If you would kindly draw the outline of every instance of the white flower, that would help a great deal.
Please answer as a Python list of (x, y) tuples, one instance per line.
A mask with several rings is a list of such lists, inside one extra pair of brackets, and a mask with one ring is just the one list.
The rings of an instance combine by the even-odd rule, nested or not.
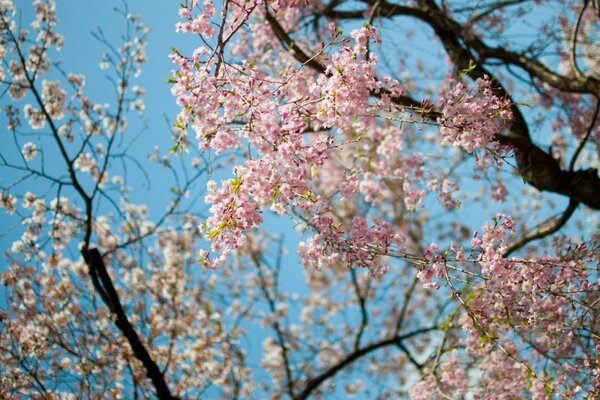
[(29, 161), (33, 160), (36, 157), (37, 153), (37, 148), (35, 144), (31, 142), (27, 142), (23, 147), (21, 151), (24, 158)]

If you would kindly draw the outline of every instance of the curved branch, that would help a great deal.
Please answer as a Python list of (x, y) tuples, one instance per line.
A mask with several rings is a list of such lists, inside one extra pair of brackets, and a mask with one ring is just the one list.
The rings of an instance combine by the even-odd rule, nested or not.
[(268, 5), (265, 5), (265, 17), (275, 35), (285, 50), (289, 52), (301, 63), (323, 74), (327, 73), (324, 65), (319, 62), (313, 57), (309, 57), (306, 52), (295, 43), (277, 20), (268, 9)]
[(579, 205), (578, 201), (571, 200), (568, 206), (559, 218), (554, 217), (549, 219), (543, 223), (536, 229), (530, 232), (520, 239), (510, 244), (507, 249), (503, 252), (502, 256), (506, 258), (511, 254), (524, 246), (528, 243), (537, 239), (543, 238), (556, 232), (562, 228), (570, 218)]
[(578, 16), (573, 32), (572, 44), (571, 49), (570, 59), (574, 72), (579, 80), (585, 76), (579, 68), (577, 61), (577, 37), (581, 24), (582, 18), (584, 14), (588, 4), (588, 0), (584, 0), (582, 8)]
[(418, 362), (414, 357), (407, 347), (400, 341), (399, 340), (396, 344), (399, 349), (406, 355), (409, 361), (418, 371), (422, 371), (423, 367), (423, 365)]
[(325, 381), (335, 375), (341, 370), (361, 358), (379, 349), (392, 345), (400, 345), (402, 341), (414, 336), (432, 331), (438, 329), (437, 325), (432, 327), (419, 329), (415, 331), (402, 335), (382, 340), (363, 347), (352, 352), (320, 374), (312, 378), (307, 381), (303, 391), (295, 398), (298, 400), (304, 400)]
[(415, 275), (409, 287), (406, 291), (404, 295), (404, 300), (402, 305), (396, 322), (396, 326), (394, 332), (396, 336), (402, 328), (403, 323), (408, 310), (408, 305), (416, 288), (419, 281), (419, 278)]
[(514, 148), (519, 173), (525, 182), (535, 187), (539, 190), (551, 192), (566, 196), (574, 201), (582, 203), (595, 210), (600, 210), (600, 178), (595, 168), (575, 171), (563, 170), (557, 160), (550, 154), (544, 151), (529, 140), (518, 136), (497, 134), (495, 138), (501, 144)]

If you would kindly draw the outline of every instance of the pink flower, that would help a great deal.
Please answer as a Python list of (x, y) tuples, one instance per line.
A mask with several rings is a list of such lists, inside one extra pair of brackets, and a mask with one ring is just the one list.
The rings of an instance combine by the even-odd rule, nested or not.
[(440, 124), (441, 144), (452, 144), (463, 148), (470, 153), (477, 149), (484, 147), (493, 141), (495, 135), (508, 127), (512, 117), (510, 100), (506, 99), (500, 99), (493, 94), (492, 83), (488, 77), (476, 79), (476, 88), (469, 88), (461, 82), (455, 83), (453, 88), (443, 88), (440, 107), (443, 115), (436, 120)]

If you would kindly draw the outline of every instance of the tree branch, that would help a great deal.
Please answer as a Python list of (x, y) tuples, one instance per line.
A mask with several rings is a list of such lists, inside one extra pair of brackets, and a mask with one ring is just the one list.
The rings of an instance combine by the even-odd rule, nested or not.
[(307, 381), (303, 391), (295, 398), (298, 400), (303, 400), (308, 398), (311, 393), (319, 387), (322, 383), (336, 374), (341, 370), (347, 367), (358, 359), (387, 346), (401, 344), (402, 341), (414, 336), (432, 331), (438, 329), (437, 325), (432, 327), (419, 329), (409, 333), (376, 342), (356, 350), (352, 352), (320, 374)]
[(111, 279), (107, 272), (104, 261), (98, 249), (84, 247), (81, 252), (93, 278), (93, 282), (94, 286), (111, 312), (115, 315), (115, 324), (126, 338), (134, 354), (142, 363), (146, 371), (147, 376), (151, 380), (159, 399), (163, 400), (175, 400), (178, 398), (172, 395), (163, 375), (128, 319), (126, 315)]
[(536, 229), (530, 232), (520, 239), (510, 244), (508, 248), (503, 252), (502, 256), (506, 258), (511, 254), (521, 248), (528, 243), (537, 239), (543, 238), (556, 232), (562, 228), (570, 218), (579, 205), (578, 201), (571, 200), (567, 208), (558, 218), (554, 217), (549, 219), (543, 223)]

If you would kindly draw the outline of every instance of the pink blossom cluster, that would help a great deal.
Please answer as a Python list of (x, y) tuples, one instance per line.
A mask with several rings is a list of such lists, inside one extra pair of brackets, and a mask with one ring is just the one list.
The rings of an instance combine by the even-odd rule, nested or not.
[[(211, 18), (215, 16), (215, 9), (212, 0), (205, 0), (200, 14), (193, 16), (192, 12), (189, 8), (182, 5), (179, 12), (179, 16), (185, 21), (176, 23), (176, 31), (191, 34), (198, 34), (207, 38), (211, 38), (215, 35), (215, 30), (212, 24)], [(190, 7), (195, 3), (192, 1)]]
[(318, 269), (340, 265), (347, 265), (351, 268), (367, 268), (373, 276), (380, 276), (387, 272), (388, 267), (383, 261), (384, 256), (389, 253), (402, 251), (405, 240), (404, 236), (385, 221), (375, 219), (370, 227), (364, 218), (357, 217), (353, 218), (350, 230), (346, 232), (343, 226), (335, 223), (333, 217), (320, 216), (312, 218), (311, 223), (318, 233), (307, 241), (299, 244), (298, 252), (305, 267)]
[[(258, 10), (251, 24), (251, 41), (242, 35), (239, 41), (247, 43), (247, 47), (234, 48), (245, 56), (262, 59), (264, 66), (244, 59), (238, 64), (222, 63), (213, 51), (200, 46), (189, 59), (176, 51), (171, 57), (178, 69), (174, 73), (172, 90), (181, 109), (176, 125), (184, 134), (189, 127), (195, 132), (201, 148), (221, 153), (234, 150), (247, 143), (257, 151), (256, 159), (250, 158), (234, 168), (235, 178), (224, 182), (218, 190), (212, 182), (208, 198), (212, 214), (202, 228), (219, 260), (205, 265), (214, 267), (242, 243), (247, 232), (262, 223), (261, 211), (268, 208), (280, 214), (301, 213), (309, 219), (325, 217), (327, 207), (322, 207), (325, 200), (338, 194), (349, 197), (359, 192), (365, 202), (380, 206), (400, 193), (408, 210), (415, 211), (422, 207), (427, 192), (437, 192), (440, 203), (449, 209), (460, 205), (454, 197), (457, 184), (448, 179), (434, 176), (431, 170), (424, 167), (423, 155), (416, 152), (402, 154), (402, 131), (392, 126), (383, 127), (376, 122), (376, 113), (390, 106), (392, 97), (403, 94), (400, 84), (389, 77), (380, 82), (376, 77), (377, 58), (367, 52), (367, 43), (380, 41), (373, 27), (367, 26), (352, 32), (353, 48), (342, 41), (338, 49), (330, 55), (324, 52), (326, 45), (322, 46), (319, 59), (324, 61), (325, 74), (318, 74), (305, 68), (298, 68), (293, 58), (276, 51), (282, 45), (269, 34), (270, 28)], [(282, 5), (272, 11), (287, 29), (292, 29), (298, 16), (297, 7)], [(189, 20), (196, 18), (187, 10), (182, 18)], [(333, 130), (328, 134), (309, 132), (322, 129)], [(381, 100), (373, 101), (373, 94), (380, 94)], [(271, 69), (277, 69), (279, 76), (272, 76)], [(232, 19), (224, 29), (235, 26)], [(315, 238), (313, 243), (323, 243), (322, 238)], [(324, 233), (310, 224), (318, 235)], [(332, 41), (336, 40), (340, 33), (334, 32)], [(276, 58), (269, 58), (268, 54), (277, 54)], [(385, 82), (386, 91), (381, 93)]]
[[(440, 287), (444, 281), (460, 299), (466, 311), (458, 321), (467, 335), (462, 341), (471, 360), (478, 360), (484, 373), (480, 378), (478, 396), (499, 396), (505, 392), (507, 396), (529, 390), (531, 379), (537, 385), (536, 390), (575, 393), (578, 387), (590, 384), (595, 377), (580, 377), (581, 363), (597, 367), (599, 359), (578, 338), (582, 330), (594, 329), (590, 326), (574, 326), (568, 322), (575, 314), (582, 318), (591, 311), (590, 304), (598, 297), (592, 265), (597, 261), (597, 249), (591, 249), (585, 244), (571, 245), (568, 252), (553, 257), (548, 255), (524, 259), (507, 258), (502, 255), (507, 245), (509, 235), (514, 232), (514, 220), (499, 213), (490, 224), (485, 222), (481, 236), (477, 231), (471, 241), (470, 257), (465, 258), (465, 250), (454, 244), (443, 255), (435, 242), (424, 251), (425, 264), (419, 268), (418, 276), (426, 288)], [(441, 374), (442, 387), (426, 378), (411, 390), (415, 398), (421, 398), (427, 390), (443, 390), (451, 382), (444, 382), (447, 371)], [(476, 281), (457, 289), (456, 275), (471, 264), (475, 267), (465, 277), (478, 277)], [(549, 376), (537, 360), (565, 360), (564, 362), (554, 361), (561, 372)], [(522, 358), (517, 349), (531, 346), (534, 350), (533, 358)], [(457, 390), (462, 378), (449, 386)], [(577, 361), (572, 358), (572, 354), (581, 354), (581, 359)]]
[[(358, 59), (359, 53), (348, 47), (342, 47), (339, 51), (333, 54), (326, 68), (325, 74), (319, 77), (312, 88), (315, 97), (320, 98), (319, 107), (316, 118), (325, 127), (329, 128), (333, 127), (343, 132), (349, 129), (355, 125), (355, 118), (369, 116), (368, 111), (372, 103), (371, 98), (372, 93), (378, 93), (382, 86), (375, 76), (375, 67), (377, 60), (373, 55), (367, 60)], [(354, 35), (360, 40), (366, 40), (368, 34), (363, 35)], [(360, 42), (356, 41), (360, 52)]]
[(360, 29), (356, 29), (352, 31), (350, 35), (354, 39), (355, 43), (353, 50), (355, 54), (359, 56), (363, 56), (367, 54), (369, 44), (370, 40), (377, 44), (381, 44), (381, 39), (378, 35), (374, 27), (370, 25), (365, 25)]
[(409, 389), (410, 400), (437, 400), (447, 398), (446, 393), (450, 393), (460, 396), (465, 396), (469, 391), (469, 382), (468, 377), (464, 371), (464, 367), (455, 350), (448, 358), (444, 360), (440, 367), (439, 377), (432, 373), (428, 373), (418, 382)]
[[(224, 182), (218, 190), (213, 182), (206, 199), (211, 205), (212, 215), (202, 227), (214, 253), (222, 253), (218, 259), (220, 263), (230, 251), (240, 246), (247, 231), (258, 226), (262, 220), (261, 210), (268, 207), (278, 213), (287, 213), (286, 209), (296, 209), (321, 215), (318, 209), (322, 199), (313, 189), (317, 178), (316, 169), (323, 165), (336, 148), (345, 146), (344, 142), (339, 143), (332, 134), (307, 134), (308, 117), (315, 116), (313, 129), (334, 128), (343, 133), (371, 122), (374, 118), (369, 115), (371, 93), (379, 91), (381, 85), (375, 78), (374, 68), (377, 58), (362, 59), (367, 40), (378, 40), (373, 28), (364, 28), (353, 33), (357, 44), (356, 51), (344, 45), (332, 55), (325, 74), (318, 77), (293, 67), (293, 60), (278, 60), (285, 74), (283, 83), (268, 77), (266, 72), (247, 62), (235, 65), (221, 63), (205, 48), (198, 48), (190, 59), (176, 52), (171, 57), (178, 69), (174, 74), (172, 91), (182, 109), (176, 125), (184, 132), (189, 126), (195, 132), (202, 148), (213, 149), (218, 153), (235, 149), (245, 141), (258, 151), (259, 158), (246, 160), (234, 168), (235, 179)], [(343, 192), (349, 195), (357, 190), (362, 190), (368, 198), (368, 179), (361, 183), (351, 172), (347, 177), (354, 177), (354, 185), (349, 187), (339, 180), (332, 188), (334, 193)], [(298, 12), (294, 7), (281, 7), (275, 11), (284, 23), (291, 23)], [(252, 46), (261, 47), (261, 41), (256, 39)], [(186, 11), (184, 19), (196, 18)], [(271, 38), (261, 38), (274, 46)], [(261, 27), (264, 22), (258, 21), (253, 26)], [(307, 86), (305, 82), (312, 79), (314, 83)]]
[(483, 148), (492, 142), (495, 135), (510, 126), (510, 122), (512, 118), (511, 103), (508, 99), (498, 98), (494, 93), (492, 80), (488, 76), (476, 79), (474, 89), (461, 82), (456, 82), (442, 89), (440, 107), (442, 114), (436, 121), (440, 124), (441, 144), (451, 144), (461, 147), (470, 153), (477, 149)]
[[(133, 356), (125, 340), (115, 328), (113, 315), (100, 303), (88, 277), (88, 268), (81, 257), (71, 258), (69, 247), (77, 244), (77, 234), (80, 230), (81, 211), (74, 208), (65, 198), (55, 199), (49, 208), (31, 192), (23, 197), (22, 209), (31, 212), (23, 222), (26, 229), (22, 238), (14, 243), (10, 255), (10, 264), (2, 272), (0, 281), (7, 289), (8, 304), (0, 310), (3, 334), (0, 338), (0, 398), (10, 398), (16, 391), (34, 397), (40, 390), (39, 382), (69, 382), (63, 386), (43, 388), (47, 398), (75, 398), (74, 392), (88, 391), (116, 398), (128, 396), (131, 392), (124, 385), (128, 382), (135, 382), (137, 392), (151, 396), (153, 391), (142, 368), (126, 369)], [(222, 387), (226, 394), (231, 390), (227, 376), (231, 373), (249, 375), (246, 367), (236, 364), (235, 348), (229, 345), (233, 332), (222, 328), (226, 308), (212, 302), (210, 297), (215, 287), (198, 281), (190, 272), (196, 264), (197, 221), (189, 215), (183, 217), (177, 229), (171, 227), (153, 231), (156, 243), (140, 246), (138, 250), (146, 253), (146, 263), (132, 255), (131, 249), (116, 250), (129, 240), (134, 243), (147, 233), (142, 231), (132, 232), (132, 226), (142, 226), (148, 224), (146, 207), (129, 204), (122, 204), (128, 220), (122, 223), (123, 232), (112, 231), (110, 218), (99, 215), (93, 226), (102, 252), (113, 251), (104, 258), (112, 266), (111, 275), (123, 303), (131, 311), (130, 319), (137, 331), (146, 333), (145, 344), (158, 364), (168, 366), (168, 379), (179, 383), (178, 391), (182, 396), (202, 390), (207, 380)], [(252, 383), (235, 388), (236, 393), (249, 393), (252, 389)], [(22, 359), (39, 367), (32, 371), (22, 367)], [(53, 238), (49, 247), (47, 237)]]

